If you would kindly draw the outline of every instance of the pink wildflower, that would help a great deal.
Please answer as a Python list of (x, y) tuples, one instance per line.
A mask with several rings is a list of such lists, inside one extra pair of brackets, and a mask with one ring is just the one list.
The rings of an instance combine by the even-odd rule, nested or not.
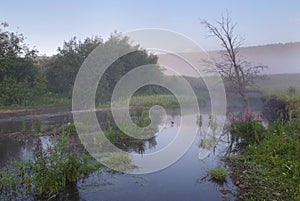
[(259, 112), (257, 115), (257, 120), (260, 121), (261, 121), (261, 116)]
[(243, 115), (241, 113), (240, 117), (240, 121), (243, 121)]

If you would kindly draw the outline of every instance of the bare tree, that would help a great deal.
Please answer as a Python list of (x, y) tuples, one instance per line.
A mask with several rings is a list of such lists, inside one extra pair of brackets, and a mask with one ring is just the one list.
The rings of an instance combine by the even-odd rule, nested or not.
[(205, 20), (201, 20), (201, 24), (206, 28), (211, 36), (217, 38), (220, 42), (225, 51), (220, 51), (222, 57), (222, 61), (218, 61), (214, 60), (217, 72), (221, 75), (224, 81), (230, 83), (231, 85), (243, 99), (245, 106), (249, 106), (249, 103), (246, 91), (247, 87), (254, 85), (256, 80), (264, 76), (260, 75), (261, 71), (268, 66), (260, 65), (255, 65), (241, 57), (239, 53), (239, 50), (243, 42), (242, 38), (233, 31), (235, 31), (236, 23), (233, 23), (228, 13), (225, 15), (221, 15), (221, 19), (216, 21), (216, 25), (214, 25)]

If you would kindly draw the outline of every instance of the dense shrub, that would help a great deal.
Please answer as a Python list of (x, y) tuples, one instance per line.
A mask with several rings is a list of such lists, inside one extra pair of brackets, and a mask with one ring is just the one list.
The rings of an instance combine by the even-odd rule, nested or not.
[(26, 106), (33, 102), (36, 97), (44, 94), (46, 87), (46, 80), (44, 74), (39, 70), (34, 61), (36, 54), (36, 50), (29, 50), (24, 41), (24, 35), (7, 31), (8, 23), (1, 23), (0, 30), (0, 98), (0, 105), (4, 106), (17, 105), (21, 105)]

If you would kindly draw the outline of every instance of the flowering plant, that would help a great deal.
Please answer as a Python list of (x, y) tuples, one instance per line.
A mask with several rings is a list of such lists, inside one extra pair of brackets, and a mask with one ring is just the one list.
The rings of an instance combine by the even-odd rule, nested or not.
[(13, 167), (9, 167), (0, 172), (0, 200), (16, 200), (18, 198), (23, 198), (35, 196), (40, 200), (44, 200), (49, 198), (53, 198), (65, 190), (69, 186), (76, 187), (78, 181), (85, 178), (90, 174), (100, 169), (100, 163), (92, 159), (91, 156), (86, 153), (77, 141), (74, 135), (67, 133), (62, 133), (58, 135), (55, 134), (51, 136), (49, 141), (44, 138), (39, 138), (34, 148), (33, 156), (33, 160), (15, 164)]
[(263, 125), (263, 121), (261, 117), (260, 113), (254, 114), (256, 113), (252, 112), (248, 107), (245, 112), (240, 114), (239, 116), (232, 116), (230, 119), (230, 128), (232, 139), (239, 143), (246, 144), (246, 145), (256, 143), (258, 143), (264, 136), (265, 129)]

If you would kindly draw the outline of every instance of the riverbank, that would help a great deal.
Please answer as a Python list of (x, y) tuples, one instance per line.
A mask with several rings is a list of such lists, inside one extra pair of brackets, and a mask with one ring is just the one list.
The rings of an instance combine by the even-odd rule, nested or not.
[[(16, 113), (23, 112), (29, 112), (45, 110), (56, 108), (69, 107), (71, 110), (71, 99), (66, 98), (62, 98), (62, 101), (53, 102), (53, 103), (42, 102), (38, 102), (32, 105), (25, 106), (21, 105), (17, 105), (5, 106), (0, 105), (0, 114)], [(154, 95), (143, 95), (133, 96), (130, 101), (130, 106), (145, 106), (160, 105), (164, 106), (179, 105), (178, 101), (175, 96), (166, 94), (161, 94), (157, 95), (153, 94)], [(101, 109), (109, 108), (111, 104), (109, 101), (108, 103), (102, 104), (96, 104), (96, 108)], [(183, 99), (183, 104), (192, 104), (191, 99), (188, 97), (181, 97), (182, 101)], [(203, 106), (206, 102), (203, 97), (197, 97), (197, 102), (198, 100), (199, 105)], [(126, 103), (125, 102), (125, 100), (121, 100), (117, 103), (122, 102)]]
[(276, 123), (270, 126), (268, 129), (264, 139), (257, 144), (250, 145), (239, 153), (240, 154), (230, 156), (226, 160), (230, 170), (230, 175), (233, 181), (238, 186), (238, 197), (243, 200), (279, 200), (300, 201), (300, 123), (298, 119), (284, 124), (280, 123)]

